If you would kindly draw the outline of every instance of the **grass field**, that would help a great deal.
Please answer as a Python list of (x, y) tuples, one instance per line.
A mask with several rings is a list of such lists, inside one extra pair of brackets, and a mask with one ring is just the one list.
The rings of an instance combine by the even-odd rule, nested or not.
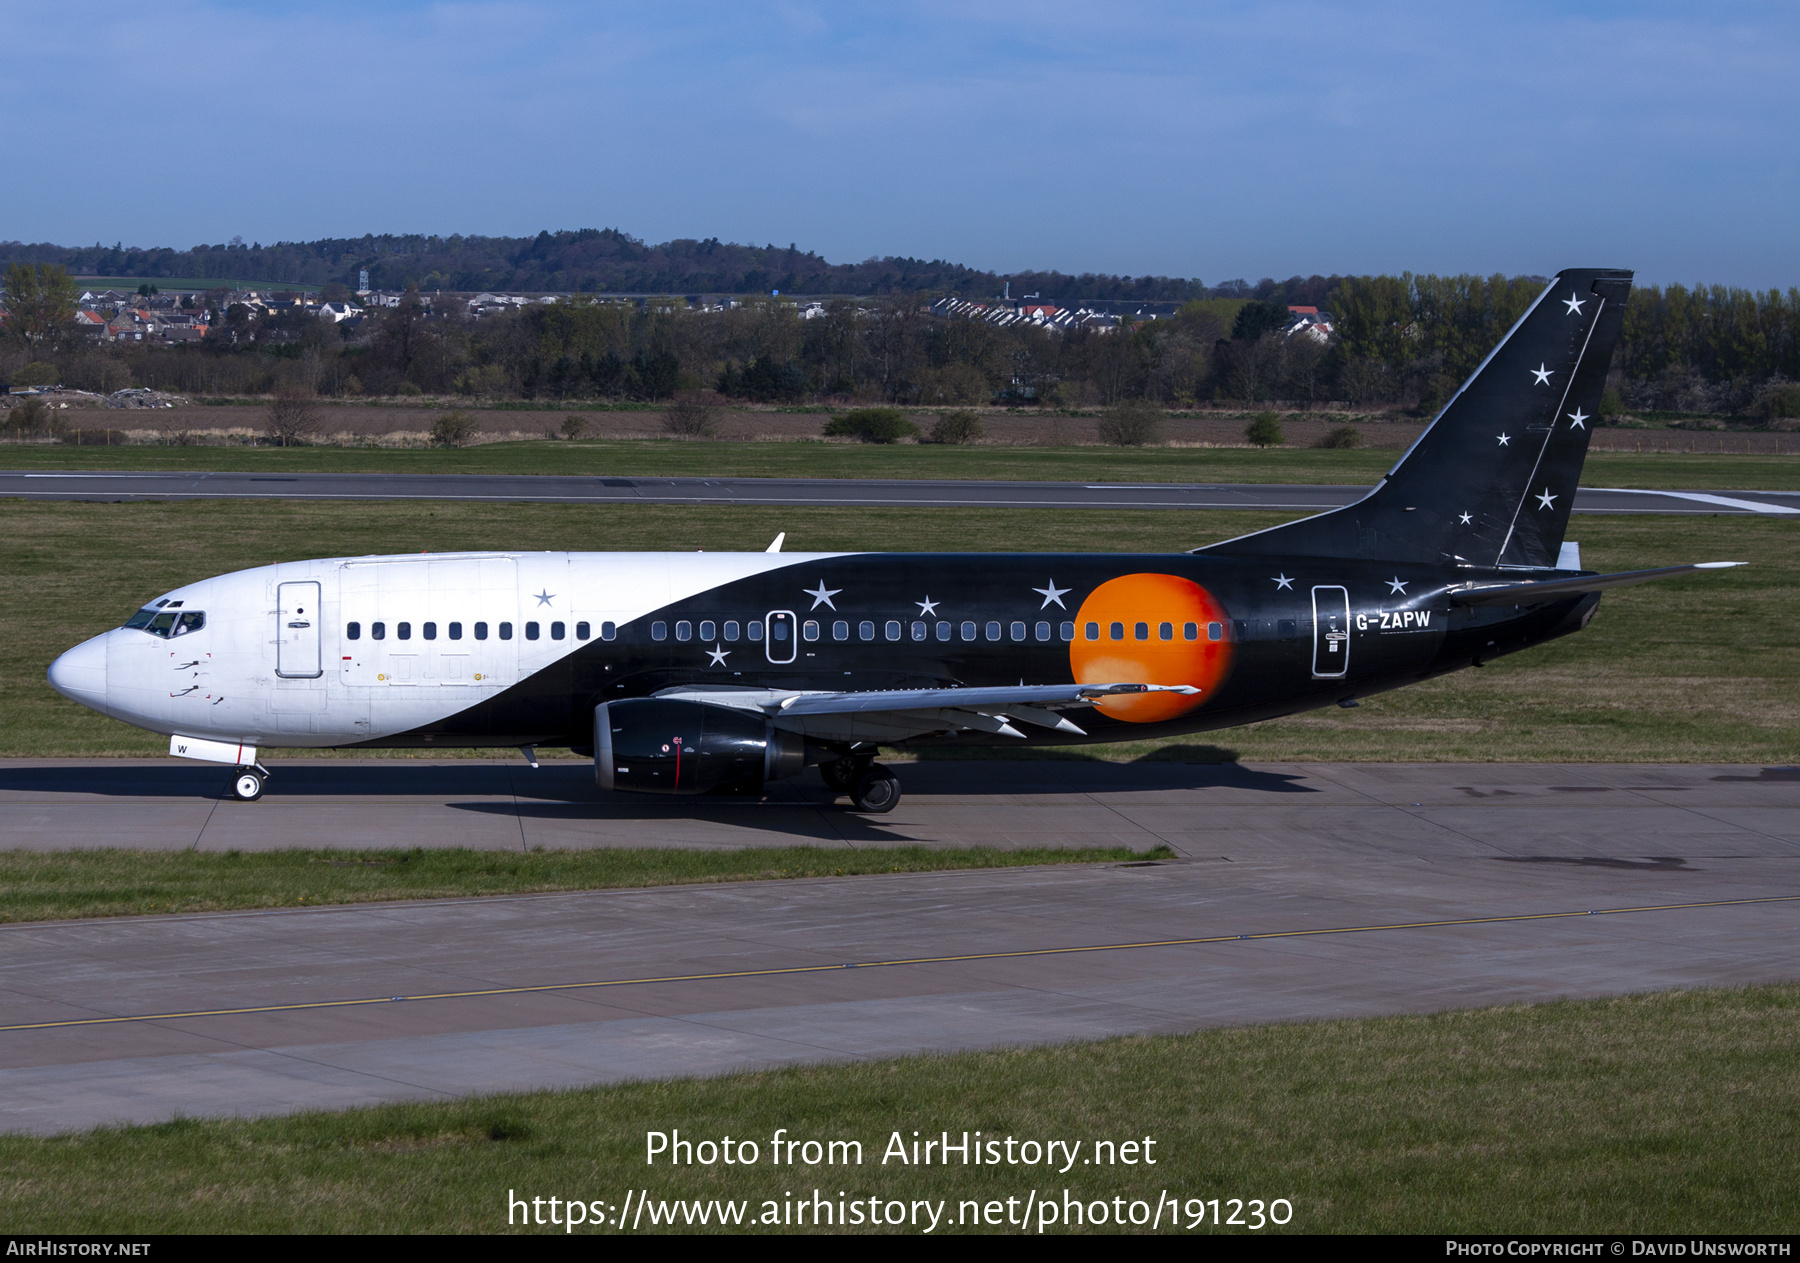
[[(1394, 1233), (1791, 1233), (1800, 1192), (1800, 986), (1780, 985), (1390, 1018), (1231, 1029), (1028, 1050), (961, 1054), (243, 1121), (183, 1121), (44, 1139), (0, 1137), (0, 1221), (16, 1233), (382, 1232), (489, 1233), (507, 1231), (508, 1195), (622, 1204), (629, 1188), (663, 1199), (746, 1199), (751, 1220), (787, 1198), (945, 1200), (952, 1225), (963, 1201), (1061, 1199), (1231, 1199), (1289, 1200), (1292, 1231)], [(914, 1132), (979, 1131), (988, 1139), (1155, 1140), (1156, 1166), (905, 1166), (879, 1161), (893, 1132)], [(679, 1130), (685, 1139), (756, 1139), (763, 1159), (755, 1166), (646, 1166), (646, 1132)], [(791, 1137), (861, 1141), (861, 1165), (771, 1167), (768, 1142), (779, 1127)]]
[[(167, 741), (105, 718), (56, 695), (45, 681), (45, 667), (62, 649), (121, 622), (141, 602), (182, 582), (281, 559), (480, 548), (759, 550), (780, 530), (792, 549), (1169, 551), (1191, 547), (1283, 520), (1283, 514), (992, 510), (285, 502), (144, 504), (10, 503), (0, 504), (0, 591), (10, 623), (0, 642), (0, 756), (158, 755)], [(1585, 564), (1600, 570), (1625, 570), (1696, 560), (1741, 560), (1749, 567), (1608, 593), (1588, 631), (1489, 665), (1368, 700), (1359, 709), (1317, 712), (1207, 736), (1252, 760), (1795, 761), (1800, 758), (1800, 563), (1795, 524), (1771, 518), (1634, 516), (1576, 518)], [(1171, 743), (1069, 748), (1059, 757), (1167, 758)]]
[(619, 848), (518, 853), (460, 849), (364, 850), (299, 849), (252, 853), (102, 849), (58, 852), (0, 851), (0, 923), (163, 913), (179, 913), (743, 881), (1072, 863), (1139, 862), (1172, 854), (1165, 847), (1139, 853), (1125, 848), (1017, 850), (898, 847), (828, 850), (798, 845), (721, 851)]
[[(1205, 482), (1371, 484), (1390, 469), (1400, 454), (1390, 450), (1175, 448), (895, 445), (811, 442), (686, 442), (670, 440), (570, 441), (494, 442), (467, 448), (222, 447), (194, 446), (81, 447), (56, 444), (10, 444), (0, 448), (0, 468), (16, 470), (75, 470), (554, 474), (607, 476), (952, 479), (1099, 482)], [(1800, 456), (1593, 452), (1586, 460), (1583, 485), (1677, 489), (1800, 490)]]

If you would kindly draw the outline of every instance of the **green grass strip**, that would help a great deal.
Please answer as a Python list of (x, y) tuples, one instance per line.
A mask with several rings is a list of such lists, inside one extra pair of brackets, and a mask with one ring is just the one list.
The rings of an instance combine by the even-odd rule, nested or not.
[(463, 849), (361, 850), (300, 849), (259, 852), (154, 851), (117, 848), (64, 851), (0, 851), (0, 923), (62, 919), (254, 909), (901, 872), (920, 872), (1075, 863), (1123, 862), (1168, 856), (1167, 847), (1141, 853), (1128, 848), (1032, 849), (898, 847), (862, 848), (792, 846), (730, 850), (627, 848), (510, 852)]
[[(1788, 1233), (1793, 1228), (1800, 1164), (1800, 985), (1782, 984), (1410, 1016), (1210, 1030), (1198, 1034), (923, 1057), (243, 1120), (107, 1128), (59, 1138), (0, 1137), (0, 1219), (17, 1233), (380, 1232), (507, 1232), (508, 1194), (622, 1205), (628, 1190), (648, 1190), (653, 1199), (747, 1199), (751, 1221), (793, 1199), (944, 1200), (952, 1217), (964, 1203), (1052, 1198), (1158, 1200), (1288, 1199), (1291, 1231), (1393, 1233)], [(895, 1131), (908, 1143), (978, 1129), (985, 1138), (1082, 1141), (1154, 1141), (1155, 1164), (919, 1166), (880, 1161)], [(679, 1130), (684, 1139), (758, 1141), (757, 1165), (646, 1166), (646, 1132)], [(789, 1139), (860, 1141), (861, 1164), (771, 1166), (768, 1142), (783, 1127)], [(1002, 1223), (982, 1231), (1035, 1231)]]

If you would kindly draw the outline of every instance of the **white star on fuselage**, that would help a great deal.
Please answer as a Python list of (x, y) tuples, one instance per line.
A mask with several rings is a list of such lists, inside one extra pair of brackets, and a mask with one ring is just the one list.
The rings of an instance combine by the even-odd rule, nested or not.
[(1548, 509), (1553, 508), (1553, 502), (1556, 497), (1550, 493), (1546, 487), (1545, 491), (1538, 496), (1541, 508)]
[(1529, 370), (1533, 375), (1536, 380), (1533, 384), (1541, 384), (1548, 385), (1550, 376), (1552, 375), (1553, 370), (1548, 370), (1544, 362), (1541, 361), (1539, 369), (1535, 370)]
[(1464, 511), (1459, 517), (1460, 524), (1470, 524), (1472, 521), (1472, 515)]
[(927, 596), (925, 600), (920, 602), (916, 602), (920, 607), (921, 616), (935, 615), (937, 607), (937, 603)]
[(1404, 594), (1408, 581), (1400, 581), (1396, 576), (1388, 582), (1391, 594)]
[(711, 660), (709, 665), (714, 665), (721, 666), (726, 665), (725, 660), (730, 651), (724, 651), (717, 645), (712, 649), (706, 651)]
[(1568, 309), (1567, 314), (1580, 314), (1585, 301), (1577, 299), (1572, 292), (1571, 297), (1564, 301)]
[(831, 598), (840, 593), (843, 589), (827, 589), (821, 579), (816, 590), (803, 590), (804, 594), (814, 598), (812, 609), (817, 609), (821, 603), (835, 611), (835, 606)]
[(1278, 590), (1292, 590), (1293, 580), (1285, 575), (1284, 572), (1272, 579), (1278, 586)]
[(541, 606), (550, 604), (554, 594), (548, 594), (547, 587), (535, 596)]
[(1581, 428), (1585, 430), (1585, 421), (1590, 418), (1578, 408), (1575, 413), (1569, 414), (1569, 419), (1571, 420), (1572, 428)]
[(1509, 446), (1510, 437), (1507, 433), (1502, 433), (1497, 436), (1499, 445), (1502, 446)]
[(1053, 603), (1066, 610), (1065, 606), (1061, 598), (1072, 589), (1060, 589), (1055, 585), (1054, 580), (1050, 579), (1046, 588), (1031, 590), (1045, 597), (1040, 609), (1046, 608)]

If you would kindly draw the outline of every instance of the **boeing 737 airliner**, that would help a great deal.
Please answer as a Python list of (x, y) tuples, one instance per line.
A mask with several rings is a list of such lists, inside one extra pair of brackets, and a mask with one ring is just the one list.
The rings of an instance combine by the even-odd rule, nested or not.
[(1380, 484), (1355, 505), (1180, 555), (483, 553), (359, 557), (281, 563), (195, 582), (157, 597), (117, 628), (67, 651), (48, 672), (58, 691), (107, 715), (171, 737), (171, 754), (236, 765), (235, 796), (254, 801), (265, 789), (259, 748), (305, 747), (566, 746), (592, 758), (602, 788), (685, 794), (756, 788), (814, 765), (862, 811), (887, 812), (899, 801), (899, 781), (873, 759), (878, 748), (934, 743), (1069, 743), (1193, 733), (1339, 704), (1521, 650), (1587, 626), (1603, 589), (1734, 562), (1595, 576), (1562, 540), (1631, 283), (1628, 271), (1561, 272)]

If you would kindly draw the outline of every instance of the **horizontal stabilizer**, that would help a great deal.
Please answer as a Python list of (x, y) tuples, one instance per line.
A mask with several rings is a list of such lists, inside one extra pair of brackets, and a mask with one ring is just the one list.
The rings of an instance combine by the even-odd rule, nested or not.
[(1454, 603), (1464, 605), (1527, 605), (1562, 597), (1658, 580), (1701, 571), (1729, 568), (1744, 564), (1740, 562), (1710, 562), (1629, 572), (1580, 576), (1523, 583), (1452, 590), (1449, 594)]

